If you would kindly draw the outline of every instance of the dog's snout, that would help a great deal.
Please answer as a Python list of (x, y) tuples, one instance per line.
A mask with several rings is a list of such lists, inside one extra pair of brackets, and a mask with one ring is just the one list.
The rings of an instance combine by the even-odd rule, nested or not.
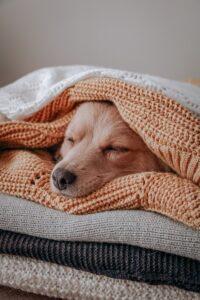
[(77, 176), (73, 173), (63, 168), (58, 168), (53, 172), (52, 176), (53, 182), (56, 188), (60, 189), (58, 190), (63, 190), (67, 188), (67, 186), (73, 184), (75, 181)]

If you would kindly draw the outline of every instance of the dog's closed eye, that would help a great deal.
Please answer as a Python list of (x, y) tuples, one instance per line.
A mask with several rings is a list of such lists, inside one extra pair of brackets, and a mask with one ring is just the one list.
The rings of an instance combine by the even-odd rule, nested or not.
[(103, 148), (102, 151), (104, 154), (110, 153), (112, 152), (119, 153), (128, 152), (129, 150), (128, 148), (116, 146), (109, 145), (109, 146)]

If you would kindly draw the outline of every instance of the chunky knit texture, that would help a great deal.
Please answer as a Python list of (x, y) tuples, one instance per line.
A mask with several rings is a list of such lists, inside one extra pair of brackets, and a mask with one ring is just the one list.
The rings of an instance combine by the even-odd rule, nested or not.
[(199, 293), (189, 292), (175, 287), (162, 285), (150, 285), (145, 283), (126, 281), (128, 280), (114, 279), (100, 275), (94, 275), (94, 274), (55, 264), (44, 262), (38, 260), (10, 255), (0, 255), (0, 284), (6, 286), (26, 291), (58, 298), (70, 300), (123, 300), (128, 300), (132, 299), (143, 300), (169, 300), (173, 299), (180, 300), (199, 300)]
[(46, 206), (79, 214), (95, 212), (113, 209), (130, 209), (141, 208), (162, 213), (195, 228), (200, 228), (200, 129), (200, 120), (179, 104), (158, 92), (152, 91), (138, 86), (127, 84), (116, 79), (102, 78), (95, 78), (80, 82), (65, 91), (37, 113), (24, 121), (1, 123), (0, 128), (0, 141), (2, 146), (34, 148), (45, 148), (61, 142), (66, 128), (74, 112), (73, 108), (78, 101), (111, 100), (116, 105), (122, 117), (129, 125), (135, 131), (140, 135), (151, 150), (178, 174), (166, 173), (156, 173), (150, 172), (131, 175), (114, 180), (89, 196), (75, 199), (67, 199), (66, 197), (57, 195), (51, 192), (49, 184), (50, 173), (53, 167), (53, 162), (50, 155), (46, 152), (22, 150), (9, 150), (3, 152), (0, 157), (1, 162), (0, 169), (0, 190), (5, 193), (23, 197), (30, 200), (36, 201)]
[(59, 264), (90, 272), (115, 278), (141, 281), (153, 284), (167, 284), (176, 286), (188, 290), (196, 292), (200, 292), (200, 262), (195, 260), (158, 251), (122, 244), (78, 242), (56, 241), (29, 236), (6, 231), (0, 231), (0, 253), (25, 256)]

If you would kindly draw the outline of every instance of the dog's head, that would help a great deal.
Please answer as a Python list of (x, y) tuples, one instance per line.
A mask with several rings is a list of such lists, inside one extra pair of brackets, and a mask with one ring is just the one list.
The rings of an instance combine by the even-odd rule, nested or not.
[(135, 133), (129, 127), (122, 119), (115, 106), (107, 102), (88, 102), (80, 105), (72, 120), (67, 128), (64, 141), (60, 149), (61, 161), (57, 163), (52, 173), (51, 180), (51, 186), (53, 191), (61, 193), (69, 197), (76, 197), (86, 195), (95, 190), (114, 178), (132, 173), (152, 170), (156, 170), (158, 166), (157, 160), (154, 155), (150, 152), (140, 137)]

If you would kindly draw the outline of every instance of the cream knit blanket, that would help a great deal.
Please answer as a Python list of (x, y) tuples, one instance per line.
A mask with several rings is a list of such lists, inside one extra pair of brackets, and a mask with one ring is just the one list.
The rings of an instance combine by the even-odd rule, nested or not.
[(67, 267), (61, 266), (51, 263), (44, 262), (33, 259), (1, 254), (0, 257), (0, 285), (2, 285), (25, 291), (57, 298), (61, 299), (74, 300), (127, 300), (131, 299), (142, 300), (169, 300), (173, 299), (180, 300), (199, 300), (199, 294), (197, 293), (189, 292), (175, 287), (163, 285), (150, 285), (145, 283), (135, 282), (117, 279), (113, 279), (105, 276), (97, 275)]
[[(71, 118), (75, 104), (81, 101), (96, 100), (111, 100), (117, 107), (121, 115), (131, 128), (141, 136), (149, 148), (178, 174), (166, 173), (142, 173), (119, 178), (109, 183), (99, 190), (87, 197), (74, 199), (68, 199), (51, 192), (49, 186), (49, 178), (53, 163), (51, 157), (45, 152), (33, 152), (26, 150), (7, 150), (1, 154), (0, 177), (0, 188), (2, 192), (23, 197), (40, 203), (50, 207), (75, 213), (86, 213), (114, 209), (128, 209), (141, 208), (162, 213), (193, 227), (200, 228), (200, 121), (197, 116), (199, 112), (199, 102), (200, 89), (188, 84), (178, 83), (147, 76), (111, 70), (71, 67), (71, 69), (57, 68), (42, 70), (32, 74), (1, 90), (0, 97), (0, 106), (1, 112), (12, 118), (22, 118), (26, 121), (5, 122), (0, 125), (0, 145), (12, 147), (44, 148), (54, 145), (62, 140), (66, 127)], [(70, 76), (66, 74), (70, 69)]]

